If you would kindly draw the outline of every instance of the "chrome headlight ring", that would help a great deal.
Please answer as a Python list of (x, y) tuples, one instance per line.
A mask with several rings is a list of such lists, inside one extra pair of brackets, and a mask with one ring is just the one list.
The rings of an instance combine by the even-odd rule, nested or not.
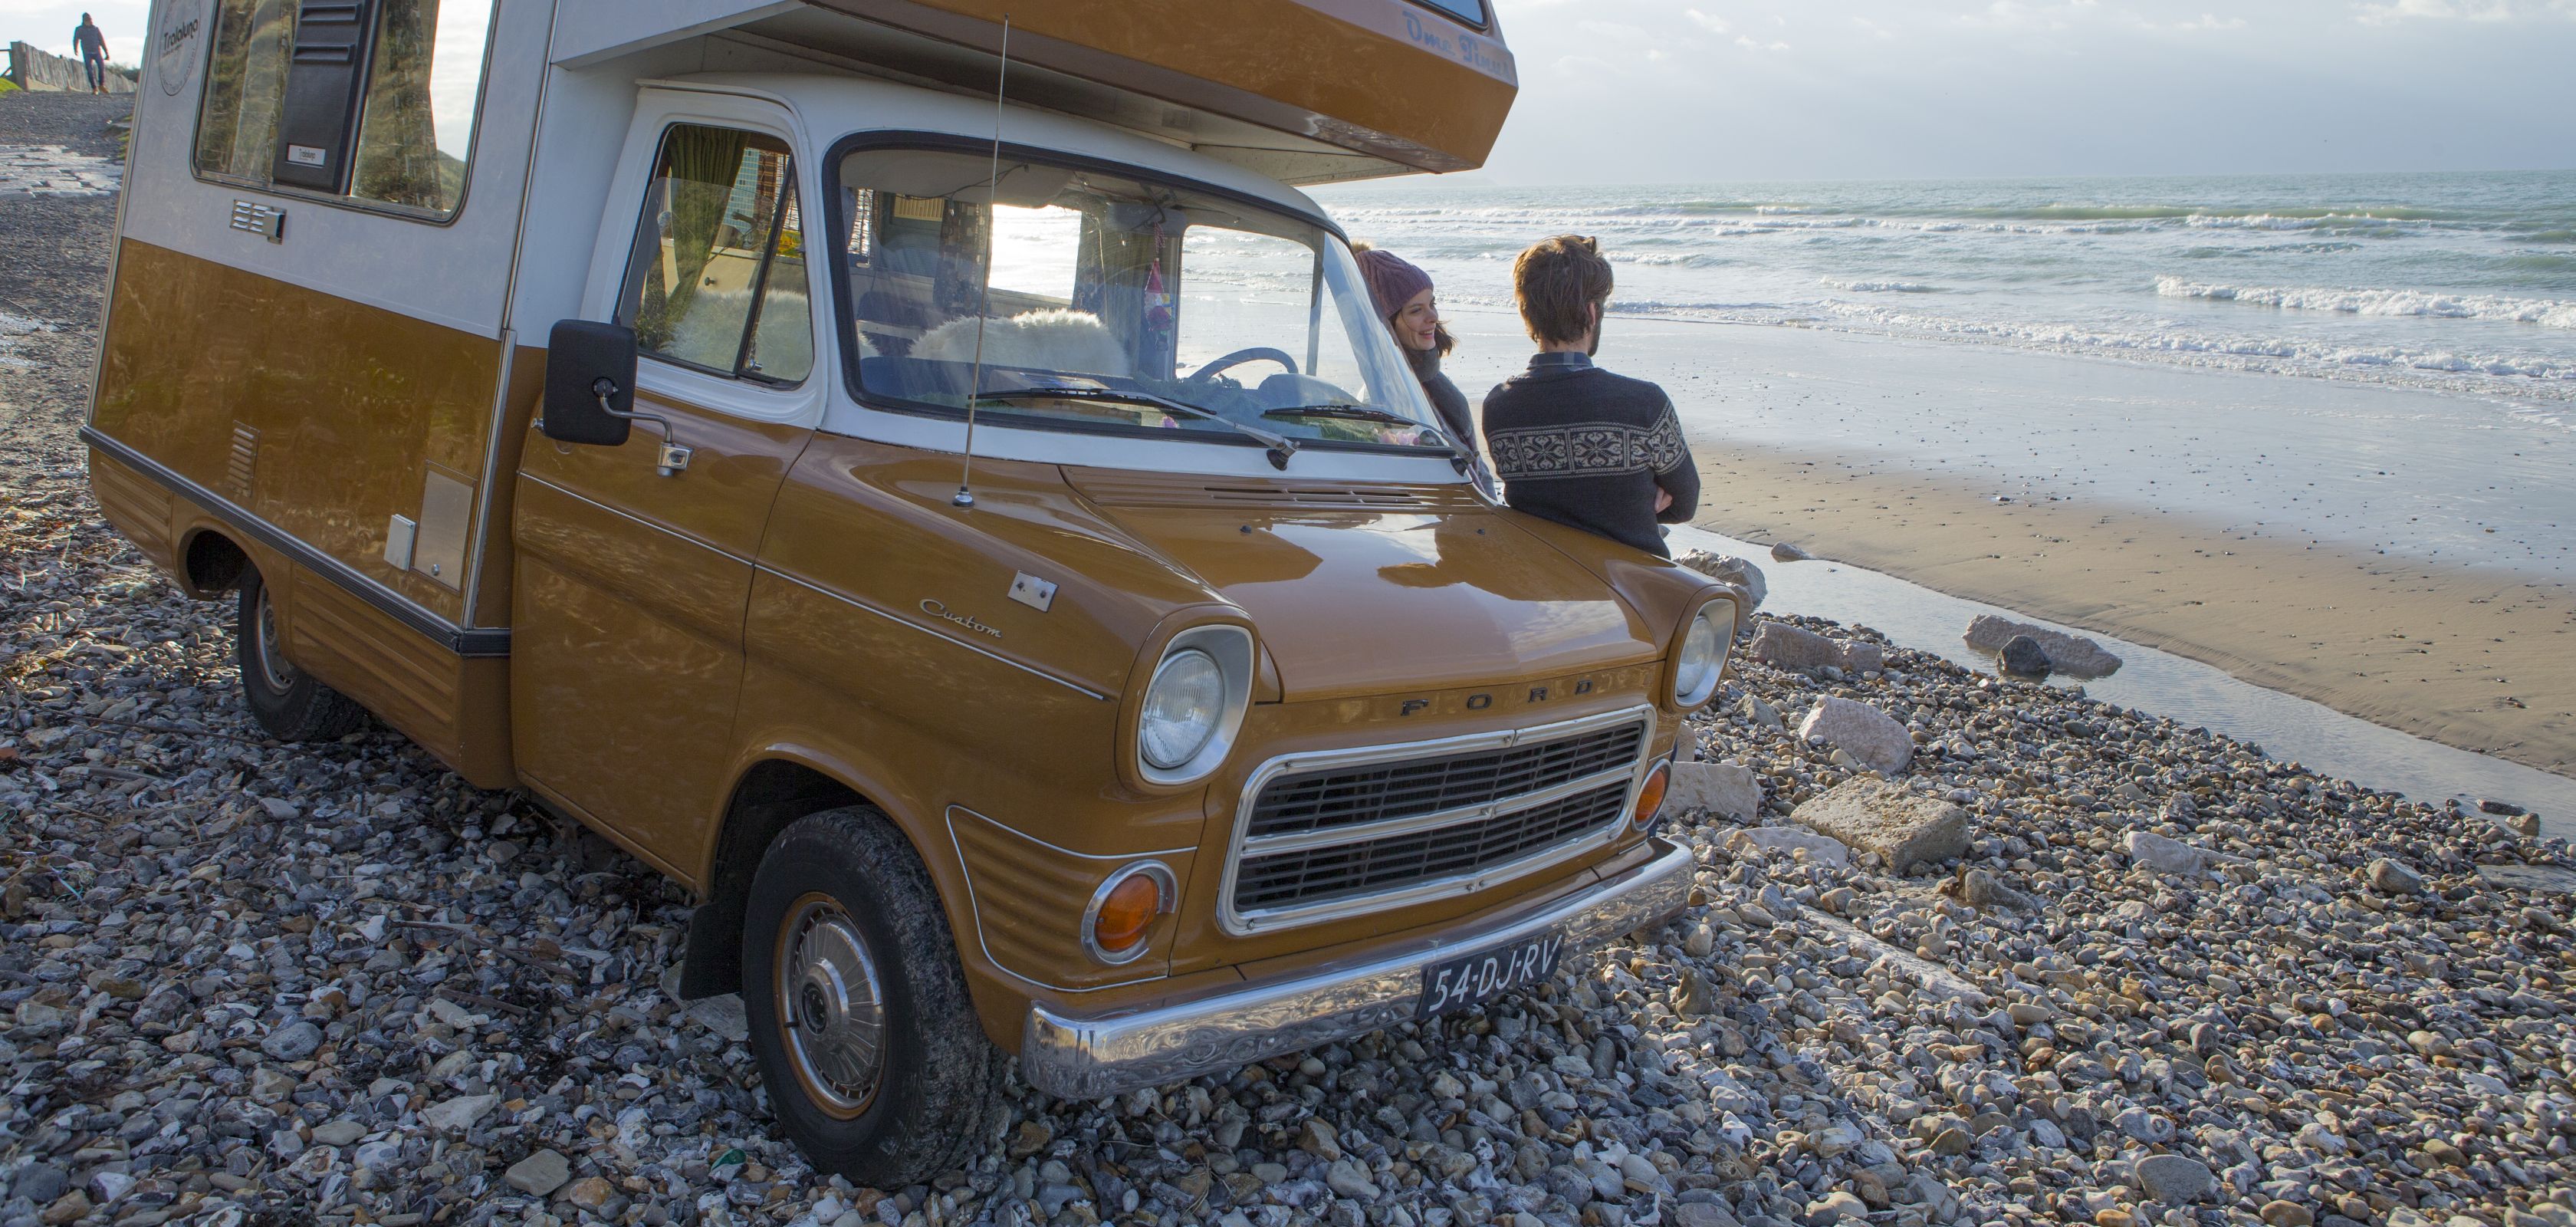
[(1184, 785), (1213, 773), (1230, 756), (1249, 706), (1254, 669), (1254, 641), (1247, 627), (1220, 622), (1192, 628), (1172, 637), (1153, 669), (1137, 710), (1136, 767), (1143, 780), (1156, 785)]

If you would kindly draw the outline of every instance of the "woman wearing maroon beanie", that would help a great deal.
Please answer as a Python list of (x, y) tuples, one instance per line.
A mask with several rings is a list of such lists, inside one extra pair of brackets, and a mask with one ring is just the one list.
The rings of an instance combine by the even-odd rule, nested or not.
[(1371, 293), (1375, 310), (1387, 324), (1437, 412), (1450, 439), (1470, 454), (1476, 450), (1478, 435), (1466, 397), (1440, 369), (1440, 359), (1452, 351), (1455, 341), (1442, 325), (1436, 309), (1432, 280), (1420, 268), (1390, 253), (1361, 242), (1353, 249)]

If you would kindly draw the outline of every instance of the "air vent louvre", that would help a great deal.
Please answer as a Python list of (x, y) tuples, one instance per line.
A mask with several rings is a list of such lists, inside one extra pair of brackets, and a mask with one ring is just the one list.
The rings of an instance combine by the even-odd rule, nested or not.
[(259, 431), (237, 422), (233, 430), (226, 472), (226, 487), (234, 501), (247, 505), (253, 496), (259, 438)]

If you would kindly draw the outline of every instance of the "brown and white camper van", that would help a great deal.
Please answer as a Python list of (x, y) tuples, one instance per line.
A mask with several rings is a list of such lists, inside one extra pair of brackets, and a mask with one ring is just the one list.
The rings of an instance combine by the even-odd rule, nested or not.
[(157, 0), (88, 441), (96, 496), (113, 523), (197, 597), (233, 593), (249, 708), (279, 738), (334, 737), (372, 712), (480, 787), (517, 789), (600, 832), (696, 892), (683, 992), (742, 992), (774, 1111), (819, 1164), (871, 1183), (910, 1181), (957, 1164), (1009, 1058), (1037, 1089), (1082, 1098), (1182, 1079), (1488, 1001), (1681, 906), (1691, 858), (1652, 833), (1678, 725), (1717, 688), (1736, 622), (1725, 589), (1661, 559), (1500, 509), (1467, 478), (1474, 442), (1445, 435), (1371, 307), (1341, 231), (1295, 184), (1478, 165), (1514, 95), (1512, 59), (1479, 0)]

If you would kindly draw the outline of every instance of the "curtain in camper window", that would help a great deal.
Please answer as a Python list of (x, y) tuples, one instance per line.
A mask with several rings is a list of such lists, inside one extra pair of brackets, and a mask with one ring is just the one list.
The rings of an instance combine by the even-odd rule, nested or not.
[(298, 0), (220, 0), (215, 27), (212, 56), (200, 117), (196, 154), (199, 172), (267, 184), (270, 180), (294, 34), (300, 7)]
[(716, 373), (779, 383), (800, 383), (811, 371), (813, 357), (811, 313), (801, 220), (789, 151), (774, 138), (701, 125), (675, 125), (666, 135), (647, 194), (619, 318), (635, 327), (642, 352)]
[(351, 195), (447, 217), (461, 200), (479, 100), (494, 0), (386, 0), (380, 5), (370, 77), (365, 94)]

